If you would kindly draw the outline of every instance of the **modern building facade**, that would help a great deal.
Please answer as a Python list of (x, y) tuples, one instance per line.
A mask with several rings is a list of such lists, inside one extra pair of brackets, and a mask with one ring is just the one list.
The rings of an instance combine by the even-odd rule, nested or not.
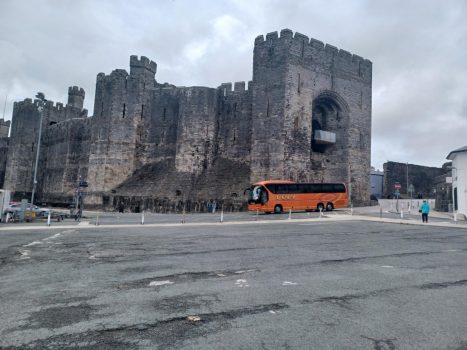
[(455, 212), (464, 216), (464, 218), (467, 218), (467, 145), (458, 149), (451, 151), (446, 158), (452, 161), (452, 174), (453, 208)]

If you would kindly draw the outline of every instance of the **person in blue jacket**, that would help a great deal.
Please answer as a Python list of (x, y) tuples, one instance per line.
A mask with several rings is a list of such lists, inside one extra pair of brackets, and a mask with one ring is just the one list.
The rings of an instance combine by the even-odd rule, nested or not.
[(422, 214), (422, 221), (428, 223), (428, 216), (430, 209), (430, 207), (426, 200), (424, 200), (420, 208), (420, 210)]

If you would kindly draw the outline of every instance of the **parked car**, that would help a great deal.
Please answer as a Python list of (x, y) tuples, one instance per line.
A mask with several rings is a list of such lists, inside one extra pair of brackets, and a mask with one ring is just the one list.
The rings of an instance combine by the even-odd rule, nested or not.
[[(45, 208), (41, 208), (35, 205), (33, 207), (29, 202), (27, 205), (27, 211), (31, 211), (35, 213), (37, 218), (38, 217), (47, 217), (50, 210), (50, 209)], [(4, 215), (7, 213), (12, 213), (17, 212), (21, 210), (21, 203), (19, 202), (12, 202), (8, 207), (4, 209)]]

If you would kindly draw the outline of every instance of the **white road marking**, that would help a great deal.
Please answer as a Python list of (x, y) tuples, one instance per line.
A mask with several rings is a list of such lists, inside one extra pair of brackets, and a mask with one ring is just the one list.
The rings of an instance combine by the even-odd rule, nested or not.
[(299, 283), (294, 282), (284, 281), (282, 284), (282, 286), (292, 285), (296, 285)]
[(451, 249), (449, 250), (445, 250), (445, 252), (456, 252), (460, 251), (455, 249)]
[(386, 265), (384, 265), (380, 267), (384, 268), (394, 268), (394, 266)]
[(165, 285), (169, 285), (174, 284), (174, 282), (167, 280), (163, 280), (165, 281), (153, 281), (149, 283), (150, 288), (151, 287), (155, 287)]
[(272, 310), (270, 310), (268, 311), (272, 314), (276, 314), (276, 312)]
[(30, 254), (30, 250), (21, 250), (23, 251), (19, 251), (21, 256), (20, 259), (30, 259), (29, 252)]
[(241, 274), (247, 272), (244, 270), (238, 270), (240, 271), (236, 271), (233, 273), (237, 274)]
[(58, 233), (52, 236), (50, 236), (48, 237), (43, 239), (43, 241), (46, 241), (57, 238), (57, 237), (61, 236), (61, 233)]
[(240, 288), (246, 287), (250, 287), (249, 286), (246, 279), (238, 279), (237, 281), (236, 279), (235, 285)]
[(218, 273), (217, 276), (222, 277), (226, 277), (226, 275), (221, 273)]
[(28, 244), (22, 246), (24, 247), (27, 247), (37, 245), (39, 245), (43, 243), (39, 241), (34, 241)]

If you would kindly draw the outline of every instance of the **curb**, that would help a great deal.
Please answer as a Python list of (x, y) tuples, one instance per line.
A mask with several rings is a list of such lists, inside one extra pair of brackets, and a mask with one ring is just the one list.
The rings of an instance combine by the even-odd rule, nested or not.
[(149, 228), (180, 227), (216, 226), (235, 225), (270, 224), (305, 223), (311, 223), (343, 221), (367, 221), (394, 224), (441, 227), (467, 229), (467, 225), (446, 223), (423, 223), (418, 221), (399, 219), (380, 218), (357, 215), (340, 214), (336, 215), (327, 215), (320, 218), (316, 218), (273, 220), (243, 221), (227, 221), (222, 223), (218, 222), (176, 223), (171, 223), (135, 224), (102, 225), (96, 226), (92, 224), (82, 225), (69, 225), (37, 226), (1, 227), (0, 231), (23, 231), (40, 230), (63, 229), (73, 229), (77, 230), (84, 229), (99, 229), (136, 228), (140, 227)]

